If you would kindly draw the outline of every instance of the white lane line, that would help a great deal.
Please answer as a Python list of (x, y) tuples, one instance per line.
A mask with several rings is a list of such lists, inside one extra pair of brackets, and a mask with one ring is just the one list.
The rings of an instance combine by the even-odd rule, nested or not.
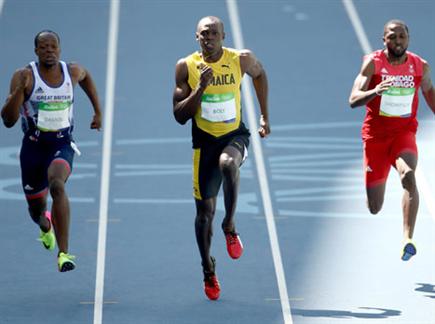
[(416, 176), (419, 192), (421, 192), (424, 201), (429, 212), (433, 219), (434, 221), (435, 219), (435, 201), (434, 201), (432, 192), (430, 188), (430, 186), (424, 175), (422, 170), (422, 166), (420, 165), (416, 170)]
[[(257, 119), (251, 87), (247, 79), (245, 77), (242, 82), (242, 88), (248, 121), (256, 164), (258, 177), (262, 198), (272, 253), (279, 291), (283, 316), (285, 324), (293, 324), (292, 320), (289, 300), (285, 276), (274, 218), (270, 192), (269, 187), (260, 138), (257, 132)], [(236, 0), (227, 0), (226, 2), (231, 24), (233, 38), (234, 38), (235, 47), (242, 50), (244, 47), (240, 22)]]
[(103, 301), (105, 268), (106, 242), (109, 195), (112, 139), (114, 100), (114, 96), (116, 73), (116, 65), (119, 15), (120, 0), (112, 0), (110, 8), (110, 16), (108, 36), (108, 49), (107, 64), (106, 87), (104, 118), (104, 126), (103, 143), (101, 180), (100, 207), (98, 233), (97, 261), (96, 272), (94, 318), (93, 324), (102, 324), (102, 318)]
[(364, 53), (368, 54), (372, 52), (372, 48), (370, 44), (360, 19), (357, 11), (352, 0), (342, 0), (343, 4), (355, 31), (356, 34)]
[(1, 16), (5, 1), (6, 0), (0, 0), (0, 16)]
[[(346, 10), (354, 28), (358, 39), (360, 43), (363, 50), (364, 54), (368, 54), (372, 52), (372, 48), (369, 42), (362, 24), (359, 17), (357, 10), (356, 10), (352, 0), (342, 0), (344, 6)], [(434, 196), (424, 174), (421, 164), (416, 171), (416, 179), (418, 184), (419, 190), (422, 193), (423, 199), (427, 207), (429, 212), (435, 221), (435, 203)]]

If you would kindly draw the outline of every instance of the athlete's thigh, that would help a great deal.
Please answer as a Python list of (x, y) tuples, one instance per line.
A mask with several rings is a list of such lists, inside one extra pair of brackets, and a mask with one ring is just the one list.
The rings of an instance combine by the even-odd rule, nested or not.
[(230, 140), (223, 150), (221, 156), (221, 157), (226, 158), (226, 155), (227, 156), (235, 160), (236, 163), (239, 167), (246, 159), (248, 154), (249, 138), (247, 135), (239, 135), (241, 136), (236, 136)]
[[(389, 154), (391, 142), (390, 140), (377, 140), (372, 139), (364, 141), (364, 161), (365, 183), (367, 188), (376, 187), (385, 183), (387, 179), (391, 166), (391, 162)], [(376, 192), (379, 190), (375, 190)]]
[(50, 181), (54, 178), (58, 178), (64, 181), (66, 181), (72, 171), (73, 164), (74, 152), (70, 144), (71, 143), (67, 141), (62, 143), (57, 144), (55, 148), (51, 151), (53, 152), (49, 160), (48, 171), (48, 180)]
[(22, 184), (23, 190), (27, 198), (36, 198), (45, 194), (48, 185), (47, 176), (46, 153), (45, 149), (36, 140), (32, 140), (26, 135), (23, 139), (20, 154), (20, 161)]
[(221, 145), (210, 145), (200, 148), (195, 148), (193, 152), (193, 194), (196, 200), (201, 200), (211, 198), (217, 196), (222, 180), (222, 176), (219, 167), (219, 157), (222, 151)]
[(415, 171), (417, 166), (418, 158), (418, 152), (416, 143), (415, 134), (411, 132), (408, 132), (398, 135), (393, 142), (391, 152), (391, 159), (393, 164), (399, 173), (402, 174), (407, 172), (411, 170)]

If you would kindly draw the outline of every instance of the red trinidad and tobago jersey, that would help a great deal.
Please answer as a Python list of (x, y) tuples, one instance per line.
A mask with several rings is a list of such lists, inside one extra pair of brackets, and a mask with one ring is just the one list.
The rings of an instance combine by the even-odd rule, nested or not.
[(392, 86), (380, 96), (377, 96), (366, 104), (366, 115), (362, 129), (362, 136), (364, 140), (372, 138), (383, 138), (393, 136), (404, 131), (409, 131), (416, 132), (418, 124), (416, 117), (418, 106), (418, 92), (421, 82), (423, 74), (423, 68), (425, 61), (417, 55), (406, 51), (407, 59), (405, 63), (398, 65), (391, 65), (388, 61), (386, 56), (383, 50), (378, 50), (364, 57), (364, 59), (373, 59), (375, 66), (375, 71), (370, 83), (368, 89), (372, 89), (382, 81), (388, 78), (393, 78)]

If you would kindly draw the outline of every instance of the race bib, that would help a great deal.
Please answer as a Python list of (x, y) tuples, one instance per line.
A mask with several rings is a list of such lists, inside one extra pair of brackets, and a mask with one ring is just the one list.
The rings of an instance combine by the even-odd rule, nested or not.
[(390, 87), (388, 90), (382, 93), (380, 108), (380, 115), (390, 117), (408, 117), (411, 115), (413, 98), (414, 98), (415, 88), (402, 88)]
[(235, 120), (236, 116), (236, 105), (235, 98), (233, 93), (227, 93), (223, 94), (206, 94), (202, 96), (201, 103), (201, 117), (206, 120), (212, 122), (224, 122), (228, 121)]
[(38, 116), (37, 127), (42, 130), (47, 131), (56, 131), (70, 126), (69, 115), (69, 107), (71, 106), (71, 102), (67, 101), (65, 102), (44, 102), (39, 104), (38, 111)]

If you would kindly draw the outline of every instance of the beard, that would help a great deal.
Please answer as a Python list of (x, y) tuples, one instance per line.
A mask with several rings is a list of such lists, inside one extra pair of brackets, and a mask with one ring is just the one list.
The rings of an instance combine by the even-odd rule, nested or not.
[(407, 48), (408, 47), (405, 47), (400, 50), (398, 50), (395, 48), (388, 47), (388, 51), (393, 57), (398, 58), (402, 57), (406, 52)]

